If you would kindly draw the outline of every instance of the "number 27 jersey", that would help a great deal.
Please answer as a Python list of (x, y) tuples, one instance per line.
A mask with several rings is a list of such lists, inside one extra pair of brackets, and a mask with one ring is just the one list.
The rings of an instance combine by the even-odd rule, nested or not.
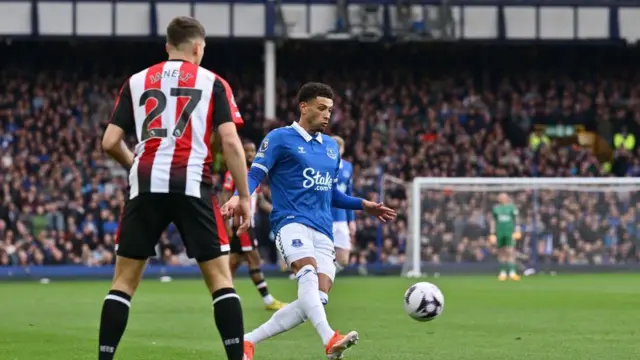
[(122, 128), (127, 134), (135, 134), (138, 141), (134, 149), (135, 158), (129, 174), (130, 200), (142, 193), (179, 193), (199, 198), (210, 192), (201, 190), (210, 188), (212, 182), (211, 169), (213, 158), (209, 145), (212, 134), (218, 126), (226, 122), (233, 122), (239, 126), (244, 123), (235, 103), (231, 89), (226, 81), (212, 72), (189, 62), (178, 60), (170, 60), (152, 66), (130, 77), (123, 86), (117, 99), (110, 123)]

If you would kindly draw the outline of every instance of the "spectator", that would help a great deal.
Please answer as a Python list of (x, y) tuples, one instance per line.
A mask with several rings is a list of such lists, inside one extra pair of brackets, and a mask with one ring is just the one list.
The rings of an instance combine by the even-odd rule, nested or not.
[[(517, 47), (506, 50), (458, 46), (438, 48), (437, 56), (413, 44), (386, 48), (375, 45), (286, 45), (280, 50), (276, 105), (277, 119), (265, 119), (259, 46), (234, 44), (234, 58), (215, 57), (216, 68), (225, 68), (241, 77), (226, 76), (236, 90), (235, 98), (247, 123), (242, 134), (258, 142), (267, 131), (298, 119), (295, 92), (306, 79), (328, 82), (336, 89), (335, 110), (330, 131), (346, 139), (345, 157), (354, 163), (354, 191), (360, 196), (382, 200), (399, 210), (399, 220), (386, 225), (360, 215), (351, 264), (363, 264), (380, 261), (391, 264), (404, 263), (410, 240), (408, 205), (405, 183), (417, 176), (440, 177), (549, 177), (640, 176), (640, 153), (635, 144), (640, 128), (640, 90), (633, 80), (638, 76), (632, 61), (614, 48), (595, 59), (578, 48), (567, 47), (559, 57), (556, 50), (537, 49), (537, 56)], [(161, 56), (154, 45), (101, 44), (56, 45), (56, 51), (70, 54), (63, 62), (37, 55), (51, 53), (50, 44), (26, 44), (0, 49), (12, 56), (0, 58), (0, 178), (0, 265), (51, 264), (82, 264), (96, 266), (112, 263), (117, 222), (127, 191), (127, 172), (102, 154), (100, 137), (123, 79), (108, 67), (119, 68), (124, 76), (138, 60), (142, 66)], [(624, 198), (617, 194), (551, 190), (539, 192), (537, 199), (524, 190), (512, 194), (521, 212), (524, 236), (519, 245), (523, 260), (530, 257), (534, 247), (545, 261), (567, 263), (607, 263), (640, 260), (640, 207), (637, 193)], [(459, 193), (431, 190), (422, 192), (421, 253), (424, 260), (434, 262), (490, 261), (496, 250), (486, 241), (488, 211), (496, 195), (491, 192)], [(536, 125), (573, 129), (579, 125), (601, 137), (611, 151), (579, 146), (573, 141), (532, 130)], [(188, 264), (177, 231), (171, 226), (160, 240), (157, 261), (168, 264)], [(265, 254), (272, 254), (273, 243), (264, 235), (260, 244)], [(92, 59), (96, 66), (87, 72), (86, 59)], [(380, 176), (395, 180), (379, 185)], [(429, 67), (414, 61), (429, 58)], [(223, 170), (223, 163), (217, 160), (216, 173)], [(629, 74), (620, 77), (611, 67)], [(461, 61), (472, 54), (476, 62)], [(535, 201), (539, 206), (539, 213), (532, 212)], [(331, 54), (318, 59), (317, 53)]]

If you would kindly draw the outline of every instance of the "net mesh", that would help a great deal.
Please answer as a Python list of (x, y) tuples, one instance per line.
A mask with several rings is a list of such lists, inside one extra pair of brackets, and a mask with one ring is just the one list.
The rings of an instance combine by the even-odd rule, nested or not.
[(606, 264), (635, 261), (640, 249), (640, 178), (638, 183), (584, 184), (544, 184), (532, 182), (528, 184), (467, 184), (425, 183), (410, 190), (419, 192), (419, 202), (415, 204), (416, 197), (412, 193), (410, 207), (419, 206), (419, 212), (413, 211), (409, 218), (412, 234), (403, 273), (409, 276), (420, 274), (426, 264), (452, 264), (496, 262), (496, 246), (489, 241), (491, 210), (498, 203), (497, 198), (500, 193), (507, 193), (519, 211), (518, 220), (523, 237), (516, 244), (520, 267), (540, 267), (551, 263), (574, 264)]

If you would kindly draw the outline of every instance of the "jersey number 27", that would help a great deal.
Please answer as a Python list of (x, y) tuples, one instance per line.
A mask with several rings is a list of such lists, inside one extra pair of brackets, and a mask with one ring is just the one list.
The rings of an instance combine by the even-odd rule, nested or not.
[[(139, 106), (145, 106), (147, 101), (151, 99), (156, 99), (156, 105), (146, 116), (142, 125), (141, 142), (151, 138), (163, 138), (167, 137), (167, 128), (157, 128), (149, 129), (151, 122), (161, 115), (167, 107), (167, 97), (160, 89), (149, 89), (142, 94), (139, 102)], [(202, 97), (202, 90), (191, 88), (170, 88), (170, 96), (179, 97), (188, 97), (189, 99), (182, 111), (176, 124), (172, 134), (175, 137), (181, 137), (191, 117), (192, 112), (195, 110)]]

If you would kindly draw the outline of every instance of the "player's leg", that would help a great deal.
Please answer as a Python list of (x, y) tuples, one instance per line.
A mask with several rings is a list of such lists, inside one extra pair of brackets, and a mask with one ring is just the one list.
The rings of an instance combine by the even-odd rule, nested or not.
[(351, 248), (351, 239), (347, 222), (334, 222), (333, 227), (334, 243), (336, 255), (336, 263), (337, 271), (340, 272), (344, 268), (349, 265), (349, 260)]
[(289, 266), (296, 275), (298, 286), (298, 306), (313, 325), (320, 336), (324, 345), (327, 345), (332, 338), (335, 332), (329, 325), (323, 304), (320, 297), (319, 288), (319, 281), (317, 269), (316, 255), (314, 245), (314, 231), (309, 227), (299, 224), (289, 224), (281, 229), (276, 240), (278, 246)]
[(271, 295), (261, 267), (261, 259), (259, 253), (255, 249), (246, 253), (246, 256), (249, 269), (249, 273), (252, 280), (263, 300), (266, 309), (274, 311), (282, 308), (287, 304), (278, 300)]
[(202, 199), (176, 195), (176, 203), (174, 207), (174, 222), (181, 234), (189, 257), (196, 259), (203, 275), (207, 288), (212, 296), (214, 317), (216, 326), (219, 332), (229, 360), (243, 360), (244, 352), (244, 335), (243, 318), (240, 300), (233, 286), (232, 276), (229, 264), (229, 242), (220, 212), (214, 200), (203, 192)]
[(517, 274), (516, 263), (516, 254), (515, 247), (512, 239), (511, 245), (503, 247), (506, 253), (508, 273), (509, 279), (516, 281), (520, 280), (520, 276)]
[(235, 233), (235, 229), (232, 229), (233, 233), (231, 235), (227, 234), (229, 238), (230, 242), (229, 264), (232, 275), (234, 275), (238, 268), (245, 260), (245, 255), (241, 248), (240, 241), (238, 237)]
[[(325, 235), (312, 229), (314, 236), (314, 243), (319, 281), (320, 298), (323, 305), (327, 305), (329, 301), (328, 295), (333, 285), (336, 272), (336, 252), (334, 248), (334, 243)], [(351, 331), (342, 335), (336, 330), (332, 337), (326, 345), (326, 353), (329, 359), (341, 359), (345, 351), (357, 343), (359, 336), (357, 332)]]
[[(309, 269), (315, 274), (315, 265), (314, 252), (311, 235), (309, 229), (305, 226), (298, 224), (289, 224), (282, 228), (276, 235), (276, 246), (279, 253), (295, 274), (303, 268)], [(292, 329), (306, 321), (308, 317), (301, 303), (299, 295), (298, 299), (288, 304), (281, 309), (274, 313), (270, 319), (259, 327), (245, 335), (245, 339), (247, 343), (245, 347), (245, 354), (249, 360), (253, 358), (253, 347), (262, 341), (274, 336)], [(315, 290), (311, 290), (312, 294), (316, 293), (318, 301), (320, 301), (317, 279)], [(306, 261), (310, 263), (302, 265)], [(298, 293), (300, 296), (300, 288)]]
[(128, 201), (124, 207), (118, 233), (118, 245), (115, 269), (111, 288), (104, 300), (101, 314), (99, 336), (99, 360), (110, 360), (114, 358), (116, 350), (127, 325), (132, 298), (141, 280), (148, 257), (155, 255), (155, 246), (162, 232), (169, 225), (169, 218), (167, 213), (156, 209), (162, 209), (160, 202), (165, 201), (160, 194), (141, 194), (132, 200)]
[(244, 256), (241, 254), (231, 252), (229, 256), (229, 265), (232, 275), (235, 275), (237, 268), (241, 265), (244, 260)]
[(252, 359), (253, 345), (265, 339), (286, 331), (302, 323), (307, 319), (311, 321), (321, 337), (324, 345), (328, 344), (335, 333), (328, 323), (322, 302), (320, 298), (319, 285), (312, 230), (306, 226), (294, 223), (284, 226), (278, 233), (276, 237), (276, 245), (291, 269), (296, 275), (298, 283), (298, 299), (277, 311), (267, 323), (247, 335), (246, 338), (249, 343), (248, 357)]
[[(298, 299), (277, 310), (269, 320), (253, 331), (245, 335), (245, 339), (247, 346), (245, 349), (245, 353), (250, 360), (253, 358), (254, 346), (259, 343), (269, 338), (289, 330), (303, 323), (307, 320), (306, 316), (299, 306)], [(318, 273), (319, 283), (319, 293), (321, 301), (325, 306), (328, 302), (328, 294), (332, 286), (332, 280), (326, 274)]]
[(283, 303), (274, 298), (269, 292), (268, 286), (261, 268), (262, 264), (260, 256), (257, 249), (257, 241), (254, 235), (253, 229), (250, 228), (247, 232), (239, 236), (239, 241), (241, 249), (248, 263), (249, 273), (252, 280), (262, 298), (267, 310), (278, 310), (287, 304)]
[(507, 275), (508, 271), (507, 264), (507, 255), (505, 249), (507, 245), (505, 238), (502, 234), (496, 234), (497, 238), (496, 247), (497, 245), (497, 257), (498, 259), (500, 272), (498, 277), (501, 282), (507, 280)]

